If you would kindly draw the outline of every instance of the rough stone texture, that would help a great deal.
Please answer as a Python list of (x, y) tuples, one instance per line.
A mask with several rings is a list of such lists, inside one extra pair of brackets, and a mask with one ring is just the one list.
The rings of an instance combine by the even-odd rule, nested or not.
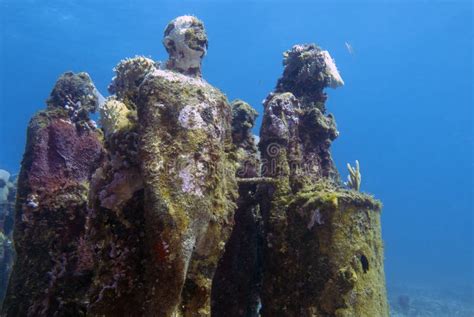
[[(48, 109), (35, 115), (28, 126), (27, 143), (18, 181), (18, 193), (16, 205), (14, 240), (17, 256), (3, 308), (3, 313), (9, 316), (48, 316), (54, 314), (81, 315), (84, 311), (81, 299), (90, 276), (79, 271), (78, 266), (79, 256), (77, 251), (80, 238), (83, 233), (87, 210), (87, 198), (90, 176), (99, 164), (103, 154), (100, 132), (89, 126), (87, 114), (98, 100), (89, 98), (93, 85), (87, 75), (83, 73), (76, 75), (67, 72), (58, 81), (48, 102)], [(75, 102), (75, 109), (67, 109), (63, 103), (65, 96), (72, 101), (88, 99), (90, 103)]]
[(261, 184), (259, 188), (265, 238), (263, 254), (263, 283), (261, 296), (263, 316), (388, 316), (383, 265), (383, 252), (380, 230), (380, 203), (365, 195), (343, 189), (330, 153), (330, 144), (338, 135), (333, 115), (326, 115), (324, 87), (335, 87), (337, 82), (343, 83), (334, 65), (327, 66), (328, 54), (322, 54), (320, 49), (314, 45), (297, 45), (285, 54), (285, 69), (276, 89), (264, 102), (264, 116), (261, 130), (259, 147), (262, 154), (262, 176), (273, 179), (273, 183)]
[[(149, 254), (146, 250), (146, 244), (144, 232), (144, 195), (138, 150), (139, 135), (136, 108), (139, 87), (149, 71), (155, 70), (153, 61), (140, 57), (120, 61), (115, 70), (116, 74), (110, 87), (116, 95), (109, 97), (100, 111), (102, 125), (106, 135), (105, 142), (108, 157), (95, 172), (92, 180), (89, 198), (91, 206), (87, 221), (85, 238), (83, 242), (83, 266), (93, 272), (93, 281), (88, 293), (88, 314), (104, 316), (141, 316), (145, 313), (143, 304), (146, 292), (144, 285), (144, 268)], [(118, 105), (119, 110), (113, 105)]]
[(235, 163), (230, 156), (232, 151), (231, 128), (231, 109), (224, 95), (219, 91), (200, 79), (164, 70), (148, 75), (141, 87), (138, 114), (140, 125), (140, 154), (145, 190), (145, 223), (146, 239), (152, 260), (146, 268), (146, 288), (152, 290), (147, 296), (146, 311), (147, 315), (172, 316), (179, 314), (186, 316), (208, 316), (210, 312), (211, 285), (214, 272), (232, 228), (236, 196)]
[[(338, 134), (333, 116), (326, 113), (324, 88), (344, 85), (333, 59), (315, 45), (297, 45), (285, 53), (285, 70), (274, 91), (266, 97), (258, 151), (251, 131), (257, 114), (247, 103), (237, 99), (230, 106), (224, 95), (201, 78), (201, 61), (207, 50), (207, 38), (202, 22), (190, 15), (172, 20), (166, 29), (163, 42), (170, 56), (163, 67), (149, 58), (137, 57), (121, 61), (115, 69), (116, 75), (108, 89), (114, 94), (105, 100), (95, 88), (87, 74), (66, 73), (60, 77), (47, 102), (49, 107), (35, 116), (28, 127), (28, 139), (18, 183), (14, 236), (18, 259), (13, 271), (2, 313), (7, 316), (146, 316), (183, 317), (212, 316), (388, 316), (383, 268), (383, 250), (380, 231), (380, 203), (369, 196), (343, 187), (331, 157), (330, 146)], [(9, 261), (5, 247), (11, 225), (9, 210), (0, 239), (0, 269), (8, 269)], [(0, 182), (0, 197), (11, 201), (15, 191)], [(103, 134), (89, 117), (89, 112), (99, 109)]]
[(316, 181), (322, 177), (339, 181), (339, 176), (332, 159), (330, 151), (331, 142), (339, 135), (334, 118), (331, 114), (326, 114), (325, 102), (327, 98), (324, 88), (328, 87), (336, 75), (332, 74), (328, 69), (320, 48), (313, 44), (307, 45), (296, 45), (285, 53), (284, 63), (285, 67), (283, 75), (278, 81), (275, 92), (270, 94), (264, 103), (265, 110), (261, 132), (260, 150), (264, 153), (270, 149), (268, 142), (272, 142), (276, 138), (280, 148), (287, 147), (289, 163), (292, 167), (290, 173), (302, 175), (309, 181)]
[(13, 224), (14, 216), (14, 209), (16, 193), (16, 179), (7, 172), (3, 170), (0, 170), (0, 194), (0, 303), (2, 303), (5, 295), (15, 255), (12, 239)]
[(110, 93), (115, 94), (116, 98), (133, 107), (137, 100), (139, 91), (139, 87), (148, 73), (153, 71), (159, 67), (160, 64), (148, 58), (141, 56), (137, 56), (135, 57), (122, 60), (114, 69), (115, 75), (108, 89)]
[[(261, 218), (256, 191), (258, 185), (241, 183), (239, 187), (239, 197), (237, 201), (237, 207), (234, 217), (235, 224), (229, 240), (226, 245), (225, 252), (218, 266), (212, 287), (212, 316), (258, 316), (259, 298), (261, 283), (261, 263), (263, 235)], [(236, 175), (240, 178), (253, 178), (258, 176), (260, 163), (254, 136), (251, 131), (258, 113), (251, 106), (240, 100), (235, 100), (232, 104), (232, 137), (239, 165)]]
[(296, 45), (284, 53), (284, 59), (283, 63), (285, 67), (283, 75), (277, 83), (276, 92), (290, 92), (300, 99), (301, 103), (306, 106), (315, 106), (324, 112), (324, 103), (327, 97), (323, 90), (324, 88), (329, 87), (336, 88), (344, 84), (331, 57), (327, 51), (322, 51), (319, 47), (314, 44), (305, 44), (303, 45)]
[[(140, 175), (138, 169), (133, 168), (114, 170), (110, 164), (105, 164), (94, 174), (93, 189), (98, 195), (92, 198), (92, 210), (87, 221), (87, 232), (82, 245), (83, 263), (84, 268), (93, 272), (93, 282), (88, 292), (88, 314), (94, 316), (142, 316), (144, 312), (143, 305), (143, 300), (145, 296), (144, 281), (144, 263), (148, 259), (144, 248), (145, 242), (143, 231), (144, 226), (143, 209), (143, 192)], [(107, 200), (102, 194), (107, 193), (121, 194), (121, 198), (103, 203)]]
[(380, 231), (380, 203), (369, 196), (335, 187), (331, 183), (322, 181), (295, 194), (282, 194), (278, 191), (271, 209), (276, 212), (266, 219), (268, 228), (265, 253), (263, 290), (261, 296), (263, 309), (262, 316), (388, 316), (383, 265), (383, 249)]

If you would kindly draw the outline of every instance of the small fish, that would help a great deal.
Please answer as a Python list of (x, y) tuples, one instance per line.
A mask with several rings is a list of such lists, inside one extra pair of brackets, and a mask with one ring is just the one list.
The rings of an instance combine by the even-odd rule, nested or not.
[(353, 48), (351, 44), (347, 42), (345, 42), (345, 45), (350, 55), (351, 53), (351, 56), (354, 52)]

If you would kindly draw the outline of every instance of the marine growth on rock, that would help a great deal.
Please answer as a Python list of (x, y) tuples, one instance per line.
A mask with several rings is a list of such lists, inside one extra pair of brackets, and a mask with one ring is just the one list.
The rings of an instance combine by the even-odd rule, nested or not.
[[(334, 116), (327, 112), (325, 88), (341, 87), (344, 83), (331, 56), (314, 44), (295, 45), (284, 54), (283, 74), (264, 102), (259, 138), (252, 134), (258, 112), (243, 100), (228, 101), (225, 95), (202, 78), (201, 62), (207, 52), (208, 41), (203, 22), (193, 16), (181, 16), (171, 21), (165, 28), (163, 42), (170, 58), (163, 63), (139, 56), (122, 60), (114, 69), (115, 75), (109, 87), (110, 96), (104, 100), (87, 73), (64, 73), (53, 88), (45, 110), (39, 112), (29, 121), (27, 142), (19, 176), (15, 207), (3, 213), (5, 219), (16, 214), (13, 235), (16, 257), (2, 311), (4, 316), (256, 316), (388, 316), (383, 266), (383, 250), (380, 229), (380, 202), (358, 191), (360, 183), (351, 177), (351, 189), (345, 189), (331, 155), (331, 143), (339, 136)], [(6, 252), (12, 225), (5, 220), (0, 242), (4, 249), (0, 263), (2, 283), (8, 275), (13, 249)], [(0, 170), (0, 201), (12, 205), (15, 189), (8, 174)], [(100, 128), (96, 127), (89, 115), (97, 110), (100, 116)]]

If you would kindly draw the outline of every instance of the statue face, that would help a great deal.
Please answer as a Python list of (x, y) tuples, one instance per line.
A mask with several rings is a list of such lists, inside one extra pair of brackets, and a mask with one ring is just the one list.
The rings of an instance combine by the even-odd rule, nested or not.
[(171, 67), (183, 72), (192, 73), (196, 70), (200, 71), (201, 60), (207, 52), (208, 42), (203, 23), (195, 17), (191, 16), (181, 16), (170, 22), (165, 30), (163, 42), (169, 55), (169, 58), (172, 63)]

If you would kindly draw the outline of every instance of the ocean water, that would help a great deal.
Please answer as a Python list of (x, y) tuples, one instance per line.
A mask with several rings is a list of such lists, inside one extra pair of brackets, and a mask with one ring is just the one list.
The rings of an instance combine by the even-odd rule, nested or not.
[[(362, 190), (373, 194), (383, 202), (382, 226), (385, 248), (385, 267), (389, 296), (394, 316), (403, 315), (399, 308), (401, 298), (408, 295), (411, 305), (409, 314), (416, 316), (474, 316), (473, 212), (474, 174), (473, 148), (474, 144), (473, 59), (473, 5), (471, 1), (202, 1), (168, 1), (146, 0), (126, 1), (74, 0), (0, 0), (0, 168), (17, 173), (24, 148), (28, 119), (43, 107), (57, 77), (65, 71), (87, 71), (104, 97), (113, 73), (112, 69), (122, 58), (143, 55), (163, 61), (168, 57), (161, 42), (164, 28), (171, 19), (184, 14), (192, 14), (204, 21), (209, 39), (209, 49), (203, 65), (203, 78), (226, 93), (230, 101), (237, 98), (247, 101), (262, 114), (262, 101), (274, 87), (282, 72), (282, 53), (296, 43), (316, 43), (331, 53), (345, 82), (345, 86), (336, 90), (328, 89), (328, 111), (335, 115), (340, 135), (331, 148), (341, 175), (346, 178), (346, 162), (360, 161), (363, 178)], [(254, 132), (259, 131), (260, 120)]]

